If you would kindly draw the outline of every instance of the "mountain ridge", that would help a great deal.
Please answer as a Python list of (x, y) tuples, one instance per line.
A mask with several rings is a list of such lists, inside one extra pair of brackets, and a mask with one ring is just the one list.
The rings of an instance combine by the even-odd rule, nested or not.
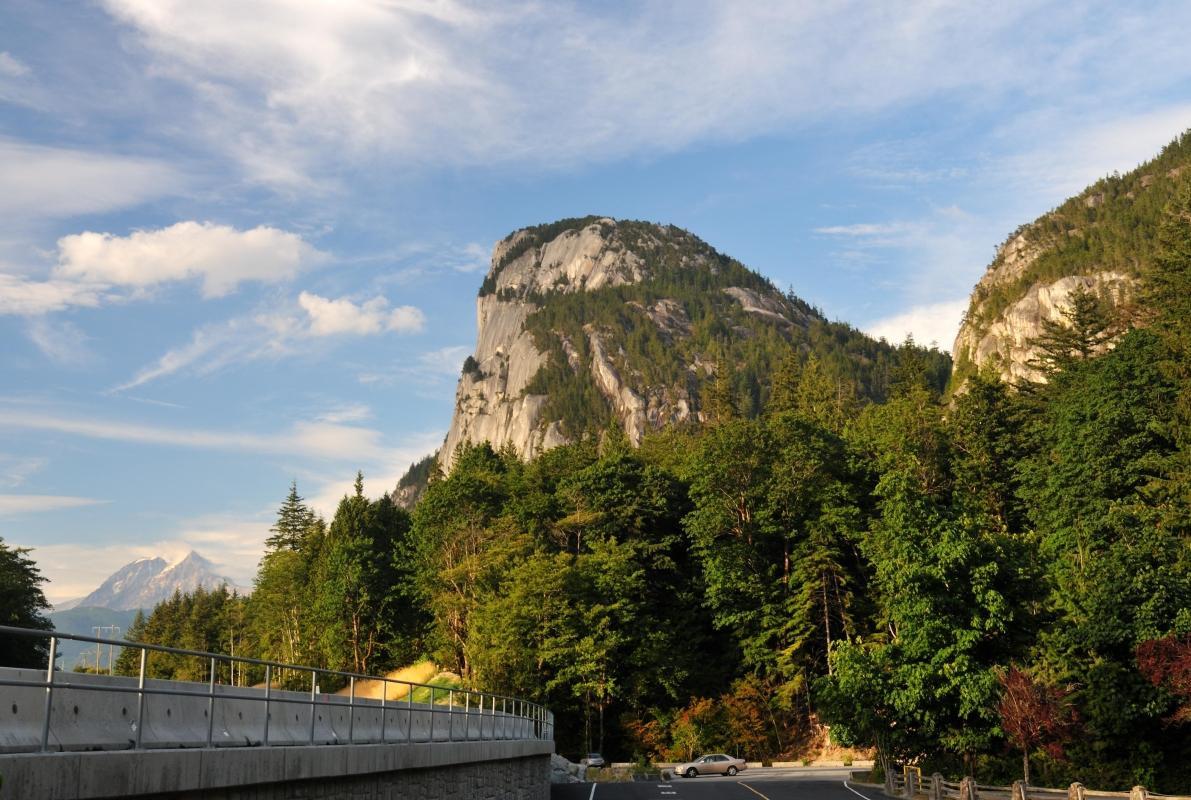
[(243, 587), (238, 587), (231, 578), (217, 574), (215, 565), (192, 549), (184, 558), (172, 563), (160, 557), (139, 558), (123, 566), (102, 582), (100, 586), (83, 598), (56, 605), (54, 611), (59, 612), (77, 608), (98, 608), (122, 611), (152, 608), (178, 591), (189, 592), (201, 587), (210, 590), (222, 585), (243, 592)]

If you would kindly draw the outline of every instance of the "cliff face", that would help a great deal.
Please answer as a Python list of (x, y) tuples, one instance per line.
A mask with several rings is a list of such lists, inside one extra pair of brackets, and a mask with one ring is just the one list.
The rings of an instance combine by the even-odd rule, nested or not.
[[(529, 459), (555, 446), (600, 434), (615, 423), (635, 445), (652, 430), (704, 421), (701, 398), (724, 363), (732, 366), (724, 378), (740, 415), (759, 414), (768, 396), (770, 374), (793, 352), (804, 358), (815, 355), (864, 396), (883, 398), (898, 351), (842, 323), (829, 322), (817, 311), (681, 228), (590, 216), (522, 229), (497, 243), (477, 303), (477, 340), (474, 353), (465, 360), (456, 393), (454, 415), (436, 465), (447, 472), (460, 443), (488, 441), (495, 449), (509, 445)], [(411, 506), (437, 466), (430, 460), (414, 465), (395, 490), (398, 503)], [(941, 386), (950, 370), (950, 360), (938, 351), (924, 353), (932, 379)]]
[[(607, 218), (591, 218), (518, 231), (495, 245), (490, 269), (477, 304), (478, 337), (475, 352), (458, 383), (454, 416), (441, 453), (450, 455), (462, 441), (487, 441), (497, 448), (510, 443), (527, 458), (572, 439), (580, 431), (551, 405), (548, 381), (535, 380), (550, 364), (553, 350), (562, 356), (554, 367), (572, 372), (575, 382), (594, 389), (608, 416), (618, 422), (635, 445), (647, 431), (702, 417), (696, 409), (697, 382), (712, 372), (709, 359), (696, 359), (678, 380), (652, 381), (632, 365), (622, 326), (601, 324), (606, 316), (585, 308), (561, 325), (528, 325), (530, 318), (565, 295), (587, 294), (599, 298), (600, 309), (629, 318), (629, 325), (648, 325), (676, 359), (692, 336), (692, 325), (681, 299), (650, 296), (665, 291), (659, 282), (676, 279), (675, 271), (711, 278), (731, 278), (720, 270), (722, 257), (694, 237), (673, 227), (620, 222)], [(736, 302), (742, 311), (763, 317), (768, 323), (789, 326), (806, 317), (775, 289), (764, 287), (722, 287), (724, 303)], [(608, 293), (617, 287), (635, 287), (646, 302)]]
[(1005, 381), (1038, 380), (1041, 375), (1029, 365), (1038, 354), (1030, 342), (1041, 334), (1044, 320), (1062, 322), (1071, 293), (1081, 288), (1095, 294), (1126, 326), (1137, 310), (1131, 302), (1139, 278), (1152, 258), (1157, 229), (1163, 208), (1173, 196), (1180, 182), (1191, 179), (1191, 133), (1178, 137), (1153, 160), (1124, 175), (1110, 175), (1009, 236), (972, 292), (969, 308), (952, 350), (955, 360), (952, 384), (957, 388), (974, 370), (991, 365)]

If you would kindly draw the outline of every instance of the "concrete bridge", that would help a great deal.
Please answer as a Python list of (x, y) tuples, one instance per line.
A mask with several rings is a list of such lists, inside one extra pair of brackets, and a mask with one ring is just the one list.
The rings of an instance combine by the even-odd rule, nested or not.
[[(442, 798), (548, 798), (554, 719), (546, 708), (517, 698), (228, 656), (0, 626), (0, 635), (41, 636), (50, 641), (52, 663), (59, 638), (131, 648), (139, 652), (139, 675), (130, 677), (0, 667), (0, 798), (83, 800), (114, 797), (273, 800), (336, 798)], [(153, 657), (191, 660), (204, 666), (209, 680), (197, 682), (148, 679)], [(229, 684), (233, 666), (265, 673), (262, 689)], [(346, 694), (322, 694), (319, 683), (345, 685)], [(367, 679), (377, 698), (358, 696), (355, 688)], [(276, 688), (303, 684), (311, 688), (299, 691)]]

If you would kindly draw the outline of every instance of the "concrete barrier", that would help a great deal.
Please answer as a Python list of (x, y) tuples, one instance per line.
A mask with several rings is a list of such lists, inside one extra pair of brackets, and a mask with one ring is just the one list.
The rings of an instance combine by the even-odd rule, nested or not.
[[(357, 699), (354, 712), (346, 695), (317, 694), (314, 709), (314, 744), (413, 742), (487, 741), (533, 737), (533, 723), (488, 706), (482, 713), (478, 707), (392, 702), (382, 708), (380, 699)], [(212, 747), (256, 747), (265, 744), (266, 706), (262, 689), (215, 684), (213, 704), (208, 683), (156, 680), (147, 680), (141, 716), (140, 746), (145, 749), (206, 748), (209, 727)], [(137, 741), (138, 699), (136, 679), (128, 677), (56, 672), (48, 748), (57, 751), (117, 750), (135, 748)], [(43, 671), (0, 668), (0, 680), (34, 682), (32, 686), (0, 686), (0, 752), (35, 752), (41, 749), (46, 694)], [(268, 706), (268, 745), (291, 746), (311, 744), (310, 692), (271, 690)], [(171, 694), (154, 694), (154, 690), (166, 690)]]

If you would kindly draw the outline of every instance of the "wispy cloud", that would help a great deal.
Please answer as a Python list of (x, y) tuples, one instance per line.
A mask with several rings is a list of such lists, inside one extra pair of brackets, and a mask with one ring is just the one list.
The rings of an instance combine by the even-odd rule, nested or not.
[(333, 423), (346, 423), (367, 421), (374, 417), (373, 410), (363, 403), (353, 403), (337, 406), (318, 415), (318, 420)]
[(106, 285), (58, 279), (39, 280), (0, 272), (0, 315), (35, 316), (74, 307), (95, 307), (114, 298)]
[(885, 240), (893, 236), (902, 236), (914, 230), (917, 226), (902, 222), (894, 222), (892, 223), (862, 223), (821, 227), (813, 229), (815, 233), (834, 236), (861, 238), (870, 238), (878, 237)]
[(26, 482), (29, 477), (43, 469), (48, 463), (47, 458), (36, 456), (18, 455), (7, 453), (0, 453), (0, 485), (10, 488), (14, 488)]
[[(194, 126), (257, 177), (275, 183), (293, 182), (347, 160), (370, 163), (377, 157), (420, 163), (532, 162), (536, 166), (600, 161), (640, 152), (671, 152), (698, 142), (737, 140), (829, 118), (876, 112), (942, 95), (967, 95), (974, 102), (1047, 88), (1068, 98), (1090, 84), (1135, 74), (1177, 85), (1189, 74), (1180, 42), (1170, 31), (1187, 29), (1189, 11), (1169, 5), (1163, 14), (1139, 15), (1081, 36), (1082, 12), (1043, 1), (1003, 3), (994, 10), (950, 3), (892, 7), (851, 1), (820, 6), (725, 4), (704, 0), (603, 9), (600, 5), (516, 2), (495, 6), (460, 1), (415, 5), (356, 0), (327, 6), (276, 2), (145, 3), (141, 0), (106, 0), (105, 7), (143, 43), (159, 71), (191, 89), (198, 116)], [(1064, 46), (1062, 59), (1030, 57), (1076, 37), (1085, 46)]]
[(31, 72), (30, 68), (18, 59), (6, 51), (0, 51), (0, 75), (11, 77), (22, 77), (27, 75)]
[(1107, 116), (1102, 110), (1092, 114), (1076, 127), (1066, 117), (1049, 111), (1023, 115), (1006, 124), (997, 134), (999, 139), (1015, 142), (1029, 142), (1029, 146), (1010, 155), (996, 165), (999, 177), (1020, 189), (1024, 188), (1045, 205), (1038, 209), (1038, 213), (1083, 190), (1086, 186), (1115, 171), (1125, 172), (1152, 158), (1176, 135), (1191, 128), (1191, 103), (1177, 103), (1140, 112), (1128, 109)]
[(101, 504), (107, 501), (83, 497), (54, 495), (21, 494), (0, 494), (0, 516), (47, 512), (93, 505)]
[(388, 452), (378, 431), (366, 428), (325, 422), (297, 422), (288, 430), (271, 434), (157, 426), (106, 419), (72, 416), (14, 408), (0, 408), (0, 426), (12, 429), (40, 430), (99, 439), (177, 447), (242, 452), (300, 455), (305, 457), (356, 462), (381, 458)]
[(41, 352), (54, 362), (65, 365), (77, 366), (92, 362), (96, 356), (88, 344), (89, 337), (72, 322), (65, 320), (53, 320), (42, 315), (32, 319), (26, 327), (26, 333), (29, 338)]
[(191, 180), (173, 165), (154, 159), (31, 144), (0, 136), (0, 213), (9, 219), (56, 218), (127, 208), (151, 200), (183, 191)]
[(115, 391), (124, 391), (176, 373), (191, 372), (201, 375), (210, 374), (231, 365), (266, 359), (278, 359), (309, 351), (312, 342), (320, 339), (393, 333), (402, 334), (420, 332), (425, 326), (425, 315), (413, 305), (390, 308), (387, 299), (378, 297), (359, 303), (347, 298), (331, 299), (303, 291), (294, 305), (261, 311), (251, 315), (202, 326), (193, 333), (189, 342), (166, 352), (155, 361), (139, 370), (130, 380), (116, 387)]

